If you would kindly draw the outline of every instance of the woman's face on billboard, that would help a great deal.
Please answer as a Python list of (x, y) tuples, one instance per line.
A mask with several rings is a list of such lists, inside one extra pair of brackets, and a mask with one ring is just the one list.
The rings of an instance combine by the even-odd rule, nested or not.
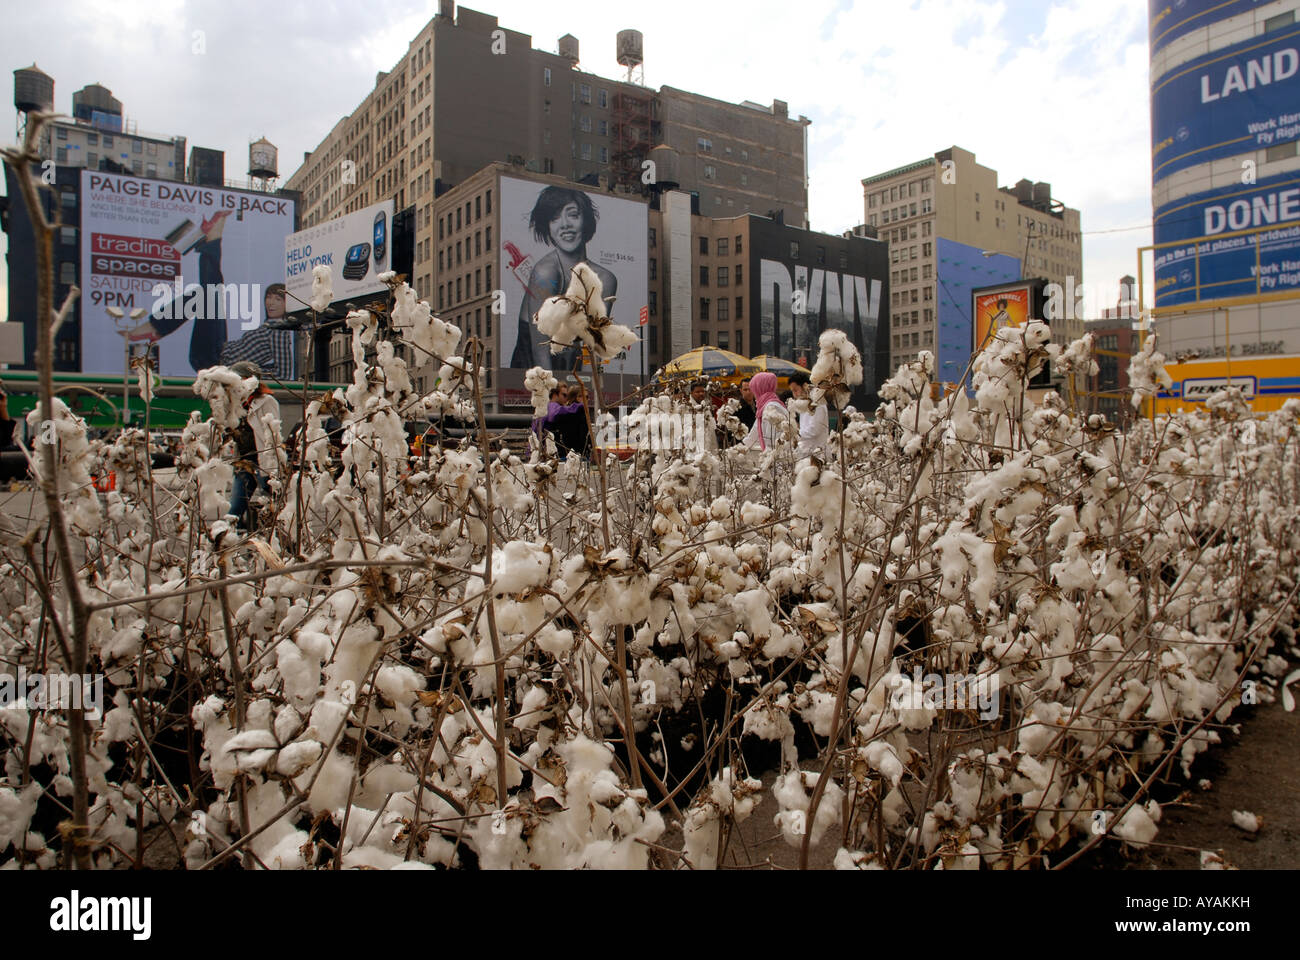
[(557, 248), (567, 253), (574, 253), (583, 245), (583, 217), (577, 203), (569, 202), (551, 221), (549, 227), (551, 240)]

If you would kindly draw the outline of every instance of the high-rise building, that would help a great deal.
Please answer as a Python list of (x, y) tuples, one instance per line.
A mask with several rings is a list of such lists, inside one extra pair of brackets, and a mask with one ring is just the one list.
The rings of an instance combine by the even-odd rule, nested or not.
[[(437, 292), (454, 283), (457, 269), (438, 268), (436, 255), (446, 238), (437, 237), (437, 200), (491, 164), (505, 164), (522, 177), (550, 176), (630, 199), (673, 189), (690, 195), (701, 213), (711, 216), (770, 215), (794, 226), (807, 225), (807, 118), (790, 118), (786, 102), (733, 104), (665, 86), (658, 90), (579, 69), (579, 40), (566, 33), (554, 53), (533, 48), (532, 37), (498, 25), (498, 18), (441, 0), (438, 14), (418, 32), (392, 70), (378, 74), (374, 87), (348, 116), (341, 119), (288, 180), (287, 187), (301, 192), (304, 228), (391, 197), (399, 210), (414, 209), (415, 234), (414, 287), (438, 309)], [(620, 33), (619, 62), (630, 68), (640, 64), (639, 33)]]
[[(865, 220), (890, 246), (890, 323), (891, 363), (894, 368), (926, 349), (938, 356), (970, 356), (970, 297), (957, 297), (952, 306), (960, 313), (964, 309), (966, 324), (939, 325), (939, 305), (944, 299), (951, 274), (967, 290), (975, 286), (967, 275), (977, 266), (943, 254), (940, 241), (961, 245), (989, 258), (1013, 257), (1020, 263), (1020, 277), (991, 269), (984, 284), (1032, 277), (1075, 287), (1082, 283), (1082, 252), (1079, 211), (1051, 197), (1051, 184), (1021, 180), (1013, 187), (998, 187), (998, 172), (976, 162), (975, 154), (955, 146), (923, 160), (863, 179)], [(1053, 339), (1064, 343), (1083, 334), (1083, 317), (1068, 317), (1053, 326)], [(952, 381), (960, 377), (943, 370), (937, 378)]]
[(1227, 384), (1242, 388), (1259, 412), (1274, 410), (1300, 391), (1300, 175), (1300, 0), (1166, 3), (1151, 1), (1150, 41), (1154, 250), (1142, 260), (1143, 299), (1152, 312), (1160, 350), (1175, 363), (1168, 368), (1175, 385), (1158, 398), (1157, 409), (1193, 406)]

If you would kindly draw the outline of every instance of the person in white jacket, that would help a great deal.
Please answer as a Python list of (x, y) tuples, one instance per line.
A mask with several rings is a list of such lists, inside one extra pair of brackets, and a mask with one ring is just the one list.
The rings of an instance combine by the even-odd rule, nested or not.
[(806, 400), (811, 407), (811, 413), (799, 413), (799, 438), (796, 454), (796, 460), (810, 457), (815, 454), (824, 456), (829, 444), (828, 408), (824, 401), (819, 404), (812, 404), (810, 380), (807, 374), (797, 373), (790, 376), (789, 381), (791, 392), (796, 400)]

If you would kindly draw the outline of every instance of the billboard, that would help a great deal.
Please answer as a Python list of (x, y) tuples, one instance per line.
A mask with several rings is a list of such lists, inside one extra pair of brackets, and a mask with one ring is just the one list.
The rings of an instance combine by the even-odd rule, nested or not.
[(1155, 301), (1157, 309), (1202, 301), (1288, 292), (1300, 289), (1300, 173), (1293, 172), (1259, 180), (1253, 184), (1233, 183), (1225, 187), (1194, 194), (1158, 207), (1154, 219), (1154, 244), (1179, 244), (1155, 250)]
[(1300, 140), (1300, 27), (1290, 27), (1198, 57), (1184, 64), (1154, 86), (1151, 95), (1153, 183), (1191, 166)]
[(1165, 364), (1173, 382), (1172, 389), (1161, 388), (1156, 399), (1156, 414), (1198, 409), (1211, 394), (1229, 385), (1240, 388), (1256, 413), (1266, 413), (1280, 409), (1287, 399), (1300, 396), (1300, 355), (1270, 357), (1253, 357), (1233, 360), (1215, 359)]
[[(1030, 320), (1041, 319), (1042, 314), (1044, 280), (1035, 279), (1017, 281), (996, 286), (979, 288), (972, 291), (972, 353), (977, 354), (991, 342), (998, 328), (1010, 326), (1021, 326)], [(1033, 388), (1048, 387), (1051, 382), (1050, 363), (1046, 363), (1039, 373), (1029, 381), (1028, 386)]]
[[(641, 309), (648, 304), (648, 205), (601, 191), (585, 191), (575, 184), (557, 185), (502, 176), (500, 180), (500, 281), (506, 307), (500, 323), (499, 366), (517, 371), (522, 385), (522, 371), (534, 366), (557, 370), (572, 370), (580, 356), (579, 345), (552, 355), (548, 341), (538, 333), (531, 319), (546, 299), (563, 293), (568, 287), (572, 267), (585, 261), (602, 280), (603, 296), (617, 298), (608, 308), (612, 321), (637, 330)], [(602, 373), (640, 375), (642, 368), (642, 344), (638, 344), (603, 367)], [(519, 392), (526, 403), (528, 391), (508, 389), (514, 377), (502, 379), (501, 400), (511, 402)]]
[[(166, 376), (193, 376), (198, 370), (225, 362), (227, 344), (255, 333), (268, 316), (283, 312), (283, 299), (270, 288), (281, 286), (284, 240), (294, 227), (294, 201), (285, 197), (249, 191), (229, 190), (84, 170), (81, 175), (81, 344), (83, 373), (120, 373), (125, 335), (133, 342), (156, 342), (161, 373)], [(128, 314), (140, 307), (149, 315), (119, 327), (105, 310), (112, 306)]]
[(971, 293), (975, 288), (997, 283), (1014, 281), (1021, 276), (1021, 261), (1017, 256), (999, 254), (991, 255), (978, 247), (959, 243), (941, 237), (936, 240), (936, 255), (938, 262), (936, 380), (947, 383), (958, 383), (963, 381), (972, 358), (973, 322)]
[(1174, 41), (1188, 34), (1234, 16), (1249, 12), (1272, 1), (1270, 0), (1149, 0), (1149, 36), (1150, 48), (1153, 55)]
[(301, 309), (311, 300), (312, 274), (315, 265), (331, 266), (334, 300), (340, 301), (386, 292), (387, 286), (377, 279), (380, 274), (392, 268), (392, 230), (394, 215), (394, 201), (389, 199), (292, 234), (286, 238), (283, 249), (285, 282), (291, 312)]
[(888, 245), (883, 241), (859, 237), (844, 238), (786, 226), (762, 217), (749, 217), (750, 320), (750, 355), (770, 354), (809, 367), (816, 361), (819, 335), (827, 329), (843, 330), (863, 356), (864, 385), (851, 401), (860, 409), (875, 407), (880, 384), (889, 376), (888, 281)]

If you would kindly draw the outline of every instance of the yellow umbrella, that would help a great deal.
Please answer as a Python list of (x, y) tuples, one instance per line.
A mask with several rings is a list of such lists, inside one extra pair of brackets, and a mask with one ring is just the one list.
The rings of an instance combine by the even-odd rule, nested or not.
[(661, 371), (660, 380), (706, 376), (712, 379), (726, 380), (743, 379), (761, 371), (753, 363), (740, 355), (718, 347), (701, 346), (678, 357), (666, 364)]
[(749, 361), (761, 371), (777, 374), (779, 391), (788, 388), (790, 376), (796, 373), (811, 374), (810, 370), (800, 365), (784, 359), (768, 355), (761, 355)]

